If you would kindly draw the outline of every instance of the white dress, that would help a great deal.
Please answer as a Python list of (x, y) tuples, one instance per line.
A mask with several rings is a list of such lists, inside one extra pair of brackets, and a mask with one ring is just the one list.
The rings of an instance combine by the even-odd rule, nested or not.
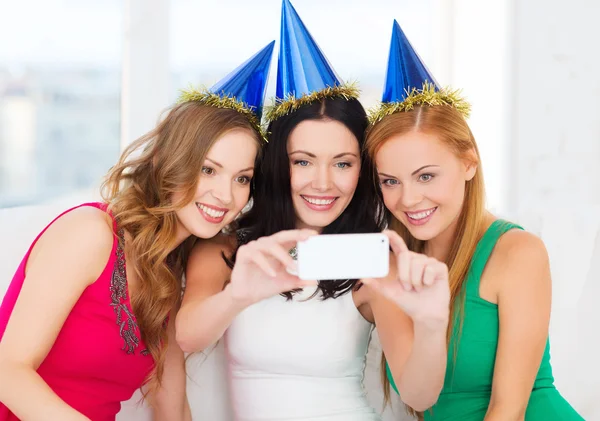
[(323, 300), (318, 296), (310, 298), (316, 287), (311, 287), (294, 296), (292, 302), (281, 296), (275, 296), (250, 306), (238, 315), (225, 334), (225, 343), (229, 370), (233, 409), (236, 421), (281, 421), (285, 420), (344, 421), (382, 421), (380, 417), (368, 403), (363, 385), (363, 377), (367, 351), (373, 326), (362, 317), (355, 305), (351, 293), (332, 299)]

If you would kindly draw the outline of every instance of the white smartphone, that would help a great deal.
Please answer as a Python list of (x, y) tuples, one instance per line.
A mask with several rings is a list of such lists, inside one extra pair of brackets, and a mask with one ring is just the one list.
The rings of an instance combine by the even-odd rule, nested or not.
[(367, 234), (335, 234), (314, 236), (297, 244), (297, 259), (298, 277), (303, 280), (334, 280), (372, 278), (379, 278), (387, 276), (389, 269), (389, 239), (382, 233), (369, 233)]

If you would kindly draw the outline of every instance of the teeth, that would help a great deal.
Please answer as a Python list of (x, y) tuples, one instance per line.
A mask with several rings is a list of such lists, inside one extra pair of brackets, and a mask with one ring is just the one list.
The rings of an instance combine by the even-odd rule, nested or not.
[(435, 209), (436, 208), (431, 209), (426, 211), (414, 213), (408, 213), (407, 211), (408, 216), (412, 219), (418, 220), (423, 219), (427, 217), (432, 214)]
[(206, 213), (210, 216), (214, 218), (218, 218), (222, 217), (225, 213), (225, 211), (218, 211), (201, 204), (197, 204), (197, 207)]
[(334, 202), (335, 199), (326, 199), (328, 200), (322, 199), (316, 199), (310, 198), (303, 196), (303, 198), (307, 201), (312, 204), (319, 205), (328, 205)]

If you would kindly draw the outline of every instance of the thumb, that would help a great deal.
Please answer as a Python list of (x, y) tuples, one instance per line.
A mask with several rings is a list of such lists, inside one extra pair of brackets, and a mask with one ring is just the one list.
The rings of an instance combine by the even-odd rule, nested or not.
[(395, 300), (399, 299), (405, 295), (408, 290), (399, 282), (390, 281), (386, 281), (381, 278), (371, 279), (373, 278), (368, 278), (363, 280), (364, 284), (373, 289), (375, 292), (395, 301)]
[(316, 286), (318, 285), (318, 281), (314, 280), (301, 280), (298, 282), (301, 287)]
[(318, 281), (314, 280), (303, 280), (299, 278), (295, 275), (289, 273), (285, 273), (280, 276), (280, 281), (286, 286), (283, 288), (292, 289), (307, 287), (314, 286), (318, 285)]

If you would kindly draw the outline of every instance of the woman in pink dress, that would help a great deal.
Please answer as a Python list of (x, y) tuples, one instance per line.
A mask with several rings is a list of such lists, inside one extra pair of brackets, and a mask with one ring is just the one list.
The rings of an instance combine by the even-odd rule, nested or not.
[[(196, 240), (213, 237), (232, 221), (248, 202), (255, 161), (263, 137), (257, 123), (264, 93), (264, 76), (270, 60), (271, 44), (217, 86), (206, 92), (188, 92), (157, 127), (128, 147), (106, 178), (103, 191), (105, 202), (83, 204), (61, 214), (38, 235), (19, 266), (0, 307), (0, 420), (114, 420), (123, 402), (142, 386), (155, 414), (154, 419), (192, 420), (185, 393), (185, 367), (183, 353), (175, 342), (174, 322), (181, 295), (181, 284), (188, 251)], [(233, 81), (246, 92), (254, 92), (255, 102), (243, 102), (228, 82)]]

